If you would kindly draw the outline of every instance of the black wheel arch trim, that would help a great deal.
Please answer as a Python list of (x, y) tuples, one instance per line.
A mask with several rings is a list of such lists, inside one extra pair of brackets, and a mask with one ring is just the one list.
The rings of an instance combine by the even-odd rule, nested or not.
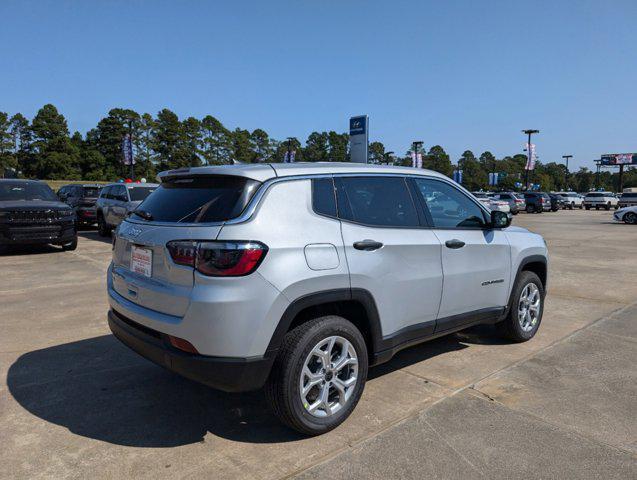
[(299, 313), (308, 308), (336, 302), (349, 301), (354, 301), (360, 303), (365, 310), (369, 323), (372, 344), (371, 349), (376, 352), (382, 341), (382, 331), (377, 307), (372, 295), (369, 291), (362, 289), (340, 288), (313, 293), (302, 296), (295, 300), (287, 307), (280, 320), (273, 334), (266, 351), (266, 356), (275, 355), (279, 348), (285, 335), (288, 331), (294, 320)]

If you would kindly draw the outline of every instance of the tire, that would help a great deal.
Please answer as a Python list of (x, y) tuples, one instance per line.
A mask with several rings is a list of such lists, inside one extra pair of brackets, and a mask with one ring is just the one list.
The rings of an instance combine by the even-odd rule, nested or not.
[[(522, 271), (513, 288), (506, 318), (502, 321), (496, 324), (496, 329), (500, 335), (514, 342), (524, 342), (530, 340), (536, 333), (539, 328), (541, 322), (543, 311), (545, 294), (543, 286), (539, 278), (535, 273), (528, 271)], [(530, 285), (534, 285), (539, 297), (539, 303), (534, 317), (531, 312), (529, 318), (525, 317), (524, 321), (519, 319), (522, 298), (521, 297)], [(529, 290), (534, 290), (531, 286)]]
[(569, 207), (570, 210), (574, 210), (575, 207), (574, 202), (571, 202), (570, 206)]
[(78, 243), (78, 241), (77, 234), (74, 239), (70, 242), (65, 244), (61, 244), (63, 251), (72, 251), (76, 250)]
[(590, 210), (590, 206), (585, 206), (585, 210), (588, 210), (586, 211)]
[[(368, 364), (367, 348), (361, 333), (352, 323), (341, 317), (335, 316), (324, 316), (304, 323), (287, 333), (273, 365), (272, 370), (264, 389), (265, 396), (272, 410), (281, 422), (291, 428), (306, 435), (317, 435), (330, 431), (342, 423), (352, 412), (359, 400), (364, 388), (367, 376)], [(355, 376), (355, 382), (346, 390), (347, 398), (342, 401), (342, 405), (335, 404), (339, 392), (332, 382), (338, 377), (339, 373), (321, 372), (322, 364), (318, 355), (311, 355), (325, 342), (325, 351), (329, 346), (329, 338), (337, 338), (350, 343), (357, 360), (357, 372), (353, 374), (354, 366), (347, 365), (339, 372)], [(307, 362), (310, 373), (317, 374), (318, 384), (311, 388), (302, 399), (301, 384), (310, 378), (303, 374)], [(330, 414), (320, 399), (326, 380), (330, 386), (327, 390), (329, 397), (327, 404), (340, 409)], [(344, 343), (335, 343), (336, 354), (341, 357)], [(318, 404), (313, 413), (310, 412), (310, 407)]]
[(98, 228), (98, 232), (99, 236), (103, 237), (107, 237), (111, 234), (111, 230), (106, 223), (104, 219), (102, 214), (98, 214), (98, 220), (97, 218)]
[(513, 214), (511, 215), (518, 215), (519, 211), (518, 210), (510, 212)]
[(599, 206), (595, 206), (595, 210), (599, 210)]
[(623, 217), (623, 221), (627, 224), (633, 224), (633, 225), (637, 224), (637, 214), (633, 212), (627, 212)]
[(606, 204), (604, 208), (606, 209), (604, 210), (608, 210), (606, 211), (610, 210), (611, 206), (610, 202)]

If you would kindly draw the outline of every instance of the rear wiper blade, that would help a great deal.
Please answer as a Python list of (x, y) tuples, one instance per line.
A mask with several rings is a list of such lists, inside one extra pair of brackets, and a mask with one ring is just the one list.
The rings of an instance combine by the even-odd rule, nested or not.
[(154, 219), (153, 218), (152, 214), (146, 211), (142, 210), (134, 210), (132, 213), (148, 221), (152, 221)]

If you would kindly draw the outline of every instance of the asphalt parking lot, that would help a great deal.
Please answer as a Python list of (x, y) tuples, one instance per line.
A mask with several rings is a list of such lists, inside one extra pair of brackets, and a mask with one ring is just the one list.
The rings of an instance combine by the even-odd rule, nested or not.
[(72, 253), (49, 248), (16, 252), (0, 257), (0, 373), (4, 381), (0, 385), (0, 478), (284, 478), (298, 476), (305, 478), (636, 478), (637, 468), (637, 227), (612, 223), (611, 212), (573, 211), (515, 216), (514, 223), (545, 235), (551, 256), (549, 293), (542, 325), (537, 336), (526, 344), (507, 344), (495, 338), (489, 328), (481, 327), (405, 350), (388, 363), (373, 370), (362, 399), (349, 421), (334, 431), (317, 438), (304, 438), (282, 427), (268, 411), (261, 393), (225, 395), (176, 376), (135, 355), (110, 335), (106, 322), (105, 274), (111, 254), (111, 245), (92, 232), (82, 232), (78, 249)]

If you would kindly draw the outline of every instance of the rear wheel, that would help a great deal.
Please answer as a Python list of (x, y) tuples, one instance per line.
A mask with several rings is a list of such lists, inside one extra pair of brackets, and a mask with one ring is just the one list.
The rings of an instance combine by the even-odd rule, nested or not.
[(637, 224), (637, 214), (633, 212), (629, 212), (624, 215), (623, 220), (625, 223), (630, 224)]
[(361, 333), (352, 323), (341, 317), (335, 316), (325, 316), (306, 322), (287, 333), (273, 366), (271, 375), (265, 386), (265, 396), (276, 416), (286, 425), (302, 433), (309, 435), (318, 435), (333, 429), (344, 421), (351, 413), (360, 399), (366, 381), (368, 366), (367, 349)]
[(529, 213), (534, 213), (535, 209), (533, 205), (527, 205), (526, 208), (526, 212)]
[(572, 210), (574, 210), (575, 207), (574, 202), (571, 202), (569, 209)]
[(542, 283), (539, 278), (535, 273), (528, 271), (522, 271), (514, 286), (507, 316), (503, 321), (499, 322), (496, 326), (501, 335), (515, 342), (524, 342), (530, 340), (536, 333), (541, 322), (543, 312), (544, 290)]
[(610, 210), (611, 206), (611, 204), (609, 201), (605, 206), (605, 210)]
[(98, 214), (98, 219), (97, 217), (98, 225), (98, 234), (103, 237), (105, 237), (109, 236), (111, 231), (107, 224), (106, 223), (102, 214)]
[(590, 206), (586, 205), (588, 206), (585, 206), (585, 210), (588, 210), (586, 211), (590, 210)]

